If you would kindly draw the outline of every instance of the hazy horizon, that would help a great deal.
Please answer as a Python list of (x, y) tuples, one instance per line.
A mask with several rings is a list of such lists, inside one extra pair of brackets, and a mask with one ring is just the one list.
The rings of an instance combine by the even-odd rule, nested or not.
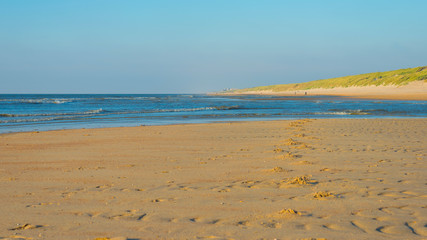
[(242, 88), (266, 85), (294, 83), (373, 72), (379, 72), (427, 65), (427, 32), (422, 30), (427, 24), (424, 10), (427, 6), (426, 1), (413, 1), (409, 4), (402, 1), (359, 1), (355, 2), (339, 1), (274, 1), (262, 2), (253, 0), (217, 1), (121, 1), (100, 0), (88, 1), (61, 1), (45, 0), (29, 2), (7, 0), (0, 2), (0, 43), (2, 50), (0, 57), (0, 94), (122, 94), (201, 93), (219, 91), (225, 88)]

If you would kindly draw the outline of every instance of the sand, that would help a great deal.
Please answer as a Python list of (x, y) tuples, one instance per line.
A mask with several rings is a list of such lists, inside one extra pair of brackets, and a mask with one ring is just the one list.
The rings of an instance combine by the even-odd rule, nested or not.
[(354, 87), (345, 87), (347, 88), (340, 87), (328, 89), (316, 89), (292, 91), (277, 92), (267, 91), (250, 91), (237, 94), (233, 93), (218, 94), (221, 95), (243, 95), (247, 94), (264, 95), (295, 96), (321, 96), (325, 95), (334, 96), (338, 96), (356, 98), (374, 99), (397, 100), (427, 100), (427, 82), (423, 81), (417, 81), (407, 84), (409, 85), (397, 86), (392, 85), (384, 86), (376, 86)]
[(160, 126), (146, 126), (127, 128), (88, 129), (19, 133), (0, 135), (0, 239), (210, 239), (427, 239), (427, 233), (426, 148), (427, 138), (427, 119), (386, 119), (382, 120), (328, 119), (315, 120), (247, 122)]

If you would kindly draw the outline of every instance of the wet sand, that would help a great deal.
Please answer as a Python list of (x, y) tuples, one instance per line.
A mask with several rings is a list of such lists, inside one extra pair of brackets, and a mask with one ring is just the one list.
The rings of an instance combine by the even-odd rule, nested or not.
[(0, 135), (0, 239), (209, 239), (427, 239), (427, 194), (426, 190), (427, 168), (427, 119), (385, 119), (381, 120), (349, 119), (311, 120), (225, 123), (68, 130), (6, 134)]

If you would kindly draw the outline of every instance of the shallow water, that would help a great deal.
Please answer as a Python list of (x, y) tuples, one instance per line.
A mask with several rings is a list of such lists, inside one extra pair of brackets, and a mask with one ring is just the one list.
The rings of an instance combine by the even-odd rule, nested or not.
[(17, 94), (0, 94), (0, 133), (25, 131), (107, 127), (193, 123), (202, 123), (224, 121), (268, 120), (281, 119), (318, 118), (380, 118), (427, 117), (427, 101), (368, 100), (326, 96), (285, 97), (281, 96), (213, 96), (193, 94), (121, 94), (81, 94), (75, 95), (71, 94), (63, 95), (59, 94), (49, 95)]

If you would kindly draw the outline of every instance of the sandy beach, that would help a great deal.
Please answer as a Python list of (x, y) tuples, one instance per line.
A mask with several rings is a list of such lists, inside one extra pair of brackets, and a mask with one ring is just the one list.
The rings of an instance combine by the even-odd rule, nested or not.
[(296, 96), (319, 96), (321, 95), (338, 96), (356, 98), (377, 99), (394, 100), (427, 100), (427, 82), (423, 81), (416, 81), (402, 86), (396, 86), (392, 85), (384, 86), (376, 86), (354, 87), (339, 87), (327, 89), (315, 89), (291, 91), (278, 92), (268, 91), (251, 91), (236, 93), (222, 93), (218, 95), (240, 95), (244, 94), (265, 95)]
[(310, 120), (222, 123), (69, 130), (0, 134), (0, 239), (117, 239), (358, 239), (427, 239), (427, 193), (426, 189), (427, 169), (427, 119), (314, 119)]

